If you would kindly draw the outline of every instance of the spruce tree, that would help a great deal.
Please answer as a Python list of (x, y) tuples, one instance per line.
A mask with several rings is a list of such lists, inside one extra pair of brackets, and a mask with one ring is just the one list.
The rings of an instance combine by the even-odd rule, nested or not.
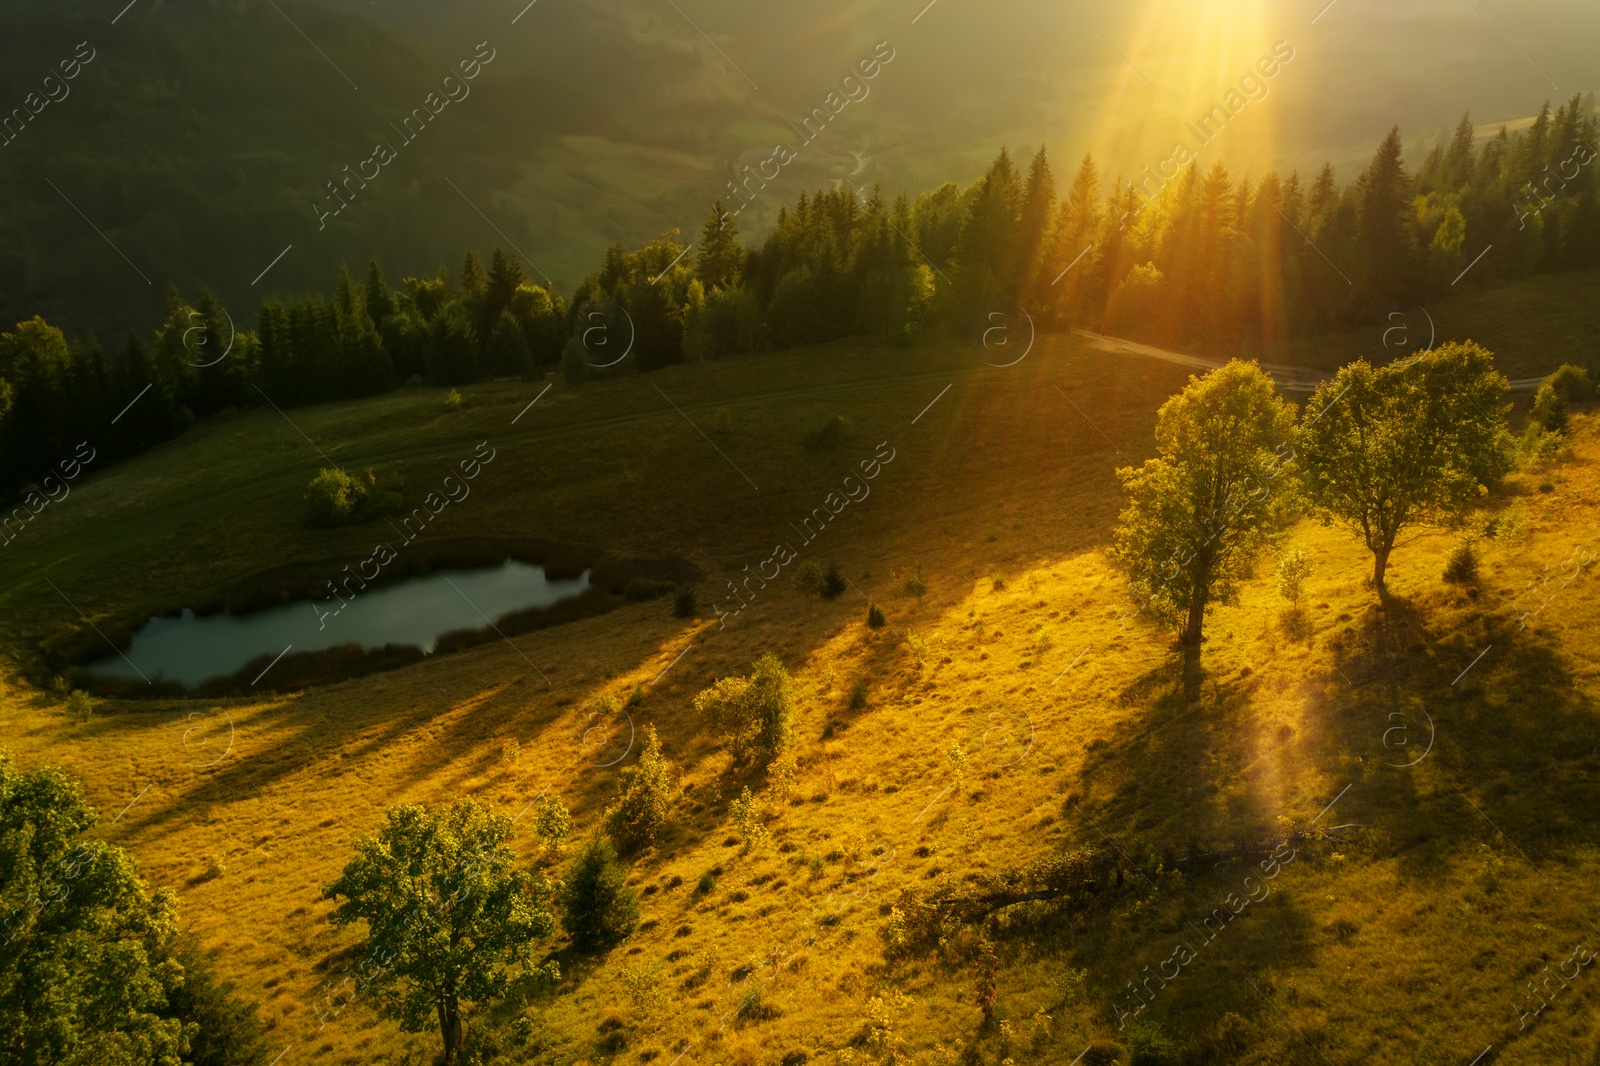
[(720, 198), (714, 204), (704, 226), (697, 256), (696, 274), (707, 292), (720, 288), (733, 288), (738, 282), (742, 255), (737, 238), (738, 233), (737, 224), (731, 216), (724, 219), (728, 212)]

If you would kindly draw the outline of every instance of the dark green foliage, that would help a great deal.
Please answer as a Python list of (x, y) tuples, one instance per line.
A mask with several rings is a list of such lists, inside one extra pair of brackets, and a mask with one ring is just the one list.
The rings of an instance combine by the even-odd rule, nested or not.
[(737, 241), (737, 224), (727, 211), (721, 199), (715, 201), (703, 230), (697, 253), (696, 274), (706, 291), (732, 288), (737, 284), (742, 266), (743, 252)]
[(1478, 559), (1473, 541), (1469, 538), (1463, 538), (1452, 548), (1443, 572), (1443, 580), (1453, 584), (1467, 585), (1476, 581), (1478, 574)]
[(1417, 524), (1454, 517), (1479, 497), (1481, 486), (1493, 484), (1508, 470), (1510, 459), (1504, 422), (1506, 381), (1493, 367), (1491, 354), (1475, 344), (1449, 343), (1406, 363), (1373, 368), (1362, 359), (1343, 367), (1335, 378), (1320, 385), (1306, 408), (1295, 441), (1310, 501), (1331, 518), (1346, 524), (1374, 555), (1373, 583), (1381, 592), (1389, 559), (1401, 532)]
[(562, 896), (563, 925), (576, 946), (585, 951), (612, 946), (631, 933), (637, 924), (639, 910), (636, 894), (626, 883), (626, 872), (609, 840), (597, 835), (589, 841), (575, 858), (565, 880)]
[(1130, 1037), (1130, 1066), (1160, 1066), (1174, 1061), (1177, 1046), (1155, 1019), (1141, 1019), (1133, 1025)]
[[(619, 848), (632, 852), (654, 844), (659, 834), (673, 815), (672, 765), (663, 755), (654, 725), (647, 725), (643, 732), (643, 746), (637, 764), (623, 769), (619, 774), (617, 800), (605, 813), (605, 830)], [(636, 705), (642, 698), (642, 690), (636, 688), (629, 705)]]
[(255, 1003), (236, 999), (234, 985), (215, 976), (213, 957), (201, 951), (197, 934), (187, 931), (176, 936), (172, 958), (183, 968), (184, 982), (168, 996), (167, 1015), (197, 1027), (184, 1062), (193, 1066), (252, 1066), (267, 1062), (270, 1051), (263, 1037)]
[(1589, 402), (1595, 398), (1596, 388), (1586, 369), (1569, 364), (1563, 364), (1542, 383), (1549, 385), (1568, 404)]
[(354, 475), (339, 469), (322, 469), (307, 486), (306, 495), (309, 517), (314, 525), (329, 527), (372, 520), (387, 515), (395, 514), (404, 508), (397, 477), (389, 476), (380, 479), (372, 469)]
[(826, 599), (834, 599), (845, 592), (848, 586), (846, 581), (838, 568), (837, 564), (831, 562), (823, 578), (821, 593)]
[(1531, 419), (1547, 432), (1558, 433), (1565, 432), (1570, 416), (1568, 401), (1549, 379), (1538, 387), (1530, 415)]
[(880, 608), (875, 604), (869, 604), (867, 615), (867, 624), (870, 628), (875, 629), (882, 628), (886, 623), (886, 618)]
[(716, 883), (716, 875), (711, 871), (706, 871), (697, 882), (695, 892), (700, 895), (707, 895), (714, 890)]
[(336, 926), (363, 923), (370, 942), (353, 975), (354, 991), (372, 991), (382, 1012), (411, 1033), (438, 1025), (446, 1064), (454, 1064), (465, 1034), (464, 1002), (483, 1004), (506, 996), (512, 985), (509, 967), (531, 965), (534, 941), (550, 932), (555, 922), (547, 907), (552, 892), (542, 876), (515, 870), (515, 856), (506, 844), (512, 832), (511, 818), (490, 812), (472, 799), (463, 799), (440, 809), (405, 803), (388, 809), (380, 834), (357, 841), (356, 853), (338, 878), (324, 887), (323, 898), (340, 901), (328, 917)]
[(81, 1062), (135, 1064), (182, 1061), (200, 1066), (241, 1066), (265, 1061), (253, 1008), (233, 999), (231, 987), (218, 981), (192, 937), (177, 933), (177, 900), (169, 890), (147, 891), (134, 862), (119, 848), (84, 836), (99, 820), (76, 783), (55, 767), (20, 774), (0, 752), (0, 947), (0, 1061), (23, 1063)]
[(753, 663), (750, 675), (724, 677), (697, 695), (694, 701), (696, 711), (724, 736), (737, 763), (754, 754), (763, 765), (774, 760), (791, 741), (796, 705), (791, 679), (781, 660), (767, 652)]
[[(360, 283), (341, 271), (332, 291), (260, 304), (253, 330), (207, 293), (190, 304), (172, 293), (159, 313), (118, 305), (115, 319), (58, 291), (34, 291), (19, 264), (44, 258), (0, 244), (0, 323), (40, 311), (69, 313), (80, 337), (148, 314), (161, 325), (111, 359), (33, 319), (0, 341), (0, 377), (12, 409), (0, 422), (0, 499), (18, 495), (72, 452), (93, 425), (112, 426), (92, 442), (101, 466), (151, 448), (216, 412), (270, 402), (281, 408), (373, 395), (418, 377), (443, 387), (561, 367), (569, 382), (859, 334), (905, 342), (937, 322), (969, 335), (1032, 305), (1044, 326), (1110, 325), (1179, 344), (1277, 343), (1449, 291), (1475, 249), (1494, 246), (1465, 285), (1600, 264), (1600, 169), (1572, 162), (1597, 144), (1596, 117), (1575, 96), (1515, 135), (1506, 130), (1477, 149), (1470, 119), (1411, 174), (1395, 130), (1378, 146), (1359, 180), (1341, 188), (1332, 169), (1236, 182), (1220, 165), (1183, 167), (1159, 189), (1103, 188), (1099, 169), (1085, 156), (1063, 198), (1042, 149), (1023, 173), (1004, 149), (976, 183), (893, 197), (848, 187), (800, 193), (758, 246), (745, 246), (718, 204), (689, 255), (674, 230), (633, 251), (616, 244), (568, 300), (528, 278), (521, 259), (497, 248), (486, 268), (475, 251), (464, 255), (460, 275), (406, 276), (395, 290), (374, 261)], [(205, 108), (162, 123), (178, 126), (172, 159), (192, 162), (200, 144), (227, 157), (227, 177), (179, 165), (157, 185), (188, 191), (228, 182), (289, 191), (290, 206), (248, 206), (248, 196), (213, 196), (206, 211), (186, 216), (202, 195), (101, 196), (83, 209), (132, 241), (132, 258), (199, 291), (189, 251), (215, 248), (211, 277), (252, 278), (259, 270), (260, 240), (214, 241), (213, 233), (281, 232), (285, 218), (320, 198), (330, 254), (415, 262), (392, 248), (382, 222), (404, 216), (406, 239), (432, 248), (479, 217), (468, 202), (422, 200), (419, 181), (341, 178), (311, 190), (286, 161), (303, 155), (301, 140), (330, 144), (329, 159), (391, 119), (358, 103), (352, 113), (305, 106), (315, 121), (255, 144)], [(76, 83), (110, 110), (71, 114), (110, 133), (151, 103), (147, 70), (183, 69), (187, 100), (284, 113), (284, 102), (222, 62), (195, 67), (194, 56), (238, 56), (232, 33), (256, 43), (280, 41), (279, 14), (247, 4), (211, 10), (179, 53), (156, 24), (128, 24), (139, 65), (108, 49)], [(140, 187), (130, 163), (71, 155), (54, 136), (93, 143), (73, 122), (32, 126), (6, 150), (20, 176), (63, 159), (62, 191)], [(374, 89), (358, 99), (408, 98), (420, 56), (393, 37), (368, 39), (347, 16), (323, 14), (317, 29), (374, 59)], [(62, 225), (20, 225), (17, 233), (84, 231), (53, 257), (78, 265), (107, 261), (58, 197), (40, 209), (31, 185), (18, 193), (20, 219), (62, 217)], [(74, 267), (72, 291), (108, 293), (130, 290), (116, 262)], [(24, 2), (25, 13), (0, 17), (17, 50), (38, 37), (51, 7)], [(404, 154), (443, 151), (477, 129), (467, 109)], [(1587, 402), (1593, 389), (1577, 370), (1564, 368), (1551, 383), (1563, 403)], [(271, 275), (281, 293), (312, 284), (297, 251)], [(311, 67), (273, 55), (304, 77), (274, 78), (304, 100), (320, 100)], [(837, 448), (846, 426), (836, 418), (804, 437), (808, 449)], [(155, 223), (127, 216), (129, 203), (181, 202), (150, 208)], [(526, 109), (512, 93), (469, 105)], [(1560, 422), (1559, 404), (1551, 400), (1535, 414), (1543, 425)], [(1577, 169), (1558, 191), (1542, 180)], [(240, 281), (233, 298), (257, 293)]]
[(673, 606), (675, 616), (681, 618), (694, 617), (698, 604), (697, 589), (693, 586), (679, 586), (675, 592)]

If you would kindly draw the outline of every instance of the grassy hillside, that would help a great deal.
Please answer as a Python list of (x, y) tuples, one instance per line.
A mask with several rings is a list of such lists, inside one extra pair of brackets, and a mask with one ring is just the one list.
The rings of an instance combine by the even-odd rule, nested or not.
[[(1302, 849), (1254, 904), (1189, 963), (1147, 1010), (1191, 1062), (1466, 1063), (1491, 1043), (1499, 1063), (1591, 1063), (1598, 1053), (1589, 969), (1519, 1033), (1525, 985), (1590, 937), (1596, 830), (1596, 609), (1587, 569), (1520, 632), (1511, 603), (1530, 581), (1561, 567), (1600, 511), (1595, 422), (1578, 418), (1571, 457), (1547, 473), (1514, 475), (1486, 509), (1521, 508), (1527, 535), (1488, 542), (1476, 587), (1440, 582), (1449, 536), (1422, 536), (1396, 552), (1387, 608), (1361, 582), (1369, 561), (1343, 533), (1303, 521), (1288, 536), (1315, 556), (1307, 633), (1290, 634), (1268, 576), (1215, 616), (1199, 661), (1184, 660), (1166, 634), (1134, 619), (1102, 552), (1121, 502), (1113, 470), (1148, 453), (1155, 408), (1185, 381), (1183, 370), (1043, 339), (1026, 361), (1001, 370), (956, 344), (916, 351), (837, 345), (569, 389), (507, 383), (473, 386), (455, 411), (434, 391), (406, 391), (376, 401), (222, 420), (83, 484), (5, 551), (14, 580), (0, 596), (0, 637), (14, 656), (76, 617), (46, 578), (95, 620), (148, 615), (287, 558), (364, 557), (375, 530), (317, 531), (305, 525), (299, 493), (326, 453), (340, 464), (398, 470), (414, 500), (481, 439), (498, 450), (470, 499), (442, 515), (437, 533), (513, 532), (688, 556), (722, 578), (752, 567), (883, 441), (895, 451), (864, 501), (850, 505), (800, 557), (837, 562), (861, 593), (814, 603), (780, 580), (721, 630), (708, 609), (685, 621), (650, 603), (364, 680), (258, 701), (106, 703), (84, 721), (13, 676), (0, 699), (22, 765), (57, 762), (83, 778), (109, 838), (130, 848), (152, 884), (174, 886), (228, 974), (260, 1000), (283, 1061), (426, 1062), (437, 1038), (401, 1034), (360, 1001), (326, 1018), (327, 993), (357, 938), (329, 927), (318, 891), (393, 802), (474, 796), (513, 816), (546, 787), (560, 792), (587, 833), (614, 792), (625, 727), (597, 736), (590, 701), (643, 688), (631, 721), (655, 725), (684, 785), (675, 825), (632, 869), (646, 919), (636, 935), (603, 958), (582, 958), (551, 942), (565, 978), (554, 996), (533, 995), (536, 1038), (510, 1061), (751, 1063), (872, 1060), (866, 1029), (878, 998), (911, 1061), (952, 1061), (958, 1041), (984, 1062), (1071, 1062), (1091, 1038), (1128, 1043), (1112, 1005), (1242, 884), (1241, 865), (1129, 885), (1070, 921), (1013, 912), (998, 934), (1000, 1025), (980, 1026), (966, 932), (938, 951), (887, 959), (880, 933), (902, 889), (999, 869), (1111, 837), (1135, 856), (1272, 834), (1287, 825), (1364, 826)], [(726, 809), (746, 783), (691, 710), (696, 691), (772, 650), (797, 678), (800, 773), (793, 798), (770, 801), (772, 848), (741, 850)], [(848, 427), (835, 451), (805, 451), (801, 439), (836, 414)], [(560, 866), (524, 830), (515, 842), (525, 860)], [(959, 791), (945, 754), (955, 742), (971, 754)], [(884, 606), (890, 626), (865, 627), (866, 595)], [(761, 1007), (717, 1030), (756, 987)], [(903, 590), (919, 567), (927, 595)]]

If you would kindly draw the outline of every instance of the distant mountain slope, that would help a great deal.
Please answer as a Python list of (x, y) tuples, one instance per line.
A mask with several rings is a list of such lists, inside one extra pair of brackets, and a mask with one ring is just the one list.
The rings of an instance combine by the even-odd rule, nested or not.
[[(1226, 87), (1227, 75), (1281, 37), (1294, 42), (1298, 57), (1264, 102), (1202, 156), (1256, 174), (1273, 162), (1308, 169), (1330, 158), (1348, 173), (1396, 120), (1413, 146), (1470, 109), (1481, 124), (1534, 113), (1544, 98), (1584, 89), (1593, 72), (1561, 44), (1600, 30), (1600, 12), (1570, 0), (1548, 0), (1508, 30), (1562, 89), (1558, 92), (1469, 6), (1436, 0), (1349, 17), (1337, 6), (1314, 25), (1299, 8), (1208, 18), (1203, 4), (1152, 22), (1115, 5), (841, 0), (800, 8), (706, 0), (537, 0), (152, 0), (95, 2), (93, 13), (37, 0), (19, 0), (0, 11), (0, 113), (20, 106), (83, 40), (96, 55), (61, 102), (49, 104), (0, 155), (0, 324), (39, 312), (108, 343), (159, 318), (162, 286), (211, 287), (246, 320), (263, 293), (325, 287), (340, 263), (380, 257), (394, 276), (433, 269), (468, 245), (515, 244), (538, 270), (570, 289), (614, 239), (634, 244), (675, 226), (691, 237), (743, 164), (758, 165), (781, 140), (801, 144), (800, 124), (881, 40), (896, 54), (865, 98), (845, 109), (738, 218), (745, 235), (760, 235), (801, 189), (849, 182), (914, 191), (978, 176), (999, 145), (1049, 144), (1062, 176), (1085, 150), (1095, 151), (1107, 179), (1168, 152), (1183, 123)], [(497, 56), (466, 101), (452, 106), (322, 231), (315, 210), (328, 182), (356, 165), (482, 41)], [(250, 283), (291, 244), (292, 248), (254, 288)]]
[[(473, 57), (471, 46), (434, 52), (374, 20), (289, 3), (165, 0), (132, 8), (119, 21), (30, 0), (0, 12), (0, 101), (25, 115), (30, 93), (56, 93), (0, 152), (0, 322), (40, 313), (107, 341), (156, 319), (169, 281), (191, 292), (207, 284), (250, 318), (262, 292), (325, 287), (338, 264), (378, 256), (396, 273), (431, 270), (469, 243), (514, 242), (540, 260), (521, 209), (497, 202), (494, 192), (514, 185), (525, 168), (541, 168), (565, 131), (626, 136), (635, 142), (674, 133), (558, 71), (503, 70), (516, 43), (504, 33), (481, 34), (495, 60), (409, 144), (399, 130), (403, 119), (443, 86), (456, 61)], [(335, 207), (326, 184), (358, 172), (380, 142), (392, 146), (397, 157), (369, 182), (345, 185), (354, 201), (323, 227), (317, 210)], [(676, 83), (685, 63), (663, 49), (635, 55), (613, 48), (615, 65), (642, 80)], [(562, 210), (587, 208), (593, 192), (576, 188), (572, 204), (529, 204), (547, 229)], [(65, 85), (43, 82), (82, 43), (90, 61)], [(644, 95), (643, 87), (624, 78), (608, 91)], [(293, 248), (258, 286), (250, 284), (290, 244)], [(660, 229), (660, 219), (629, 220), (648, 229)]]

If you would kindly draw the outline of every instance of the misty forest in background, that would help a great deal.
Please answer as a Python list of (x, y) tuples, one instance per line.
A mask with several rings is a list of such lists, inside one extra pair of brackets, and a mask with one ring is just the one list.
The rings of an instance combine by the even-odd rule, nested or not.
[[(166, 319), (149, 342), (132, 335), (111, 354), (36, 317), (0, 337), (0, 497), (15, 497), (88, 438), (101, 465), (139, 453), (222, 411), (274, 404), (282, 408), (379, 394), (411, 381), (451, 387), (491, 378), (559, 371), (571, 381), (858, 336), (900, 343), (931, 329), (975, 333), (993, 313), (1025, 309), (1041, 327), (1081, 327), (1167, 343), (1226, 346), (1281, 354), (1289, 337), (1339, 328), (1447, 292), (1484, 247), (1495, 251), (1472, 267), (1468, 285), (1600, 265), (1600, 191), (1592, 167), (1599, 141), (1592, 99), (1575, 97), (1515, 134), (1503, 129), (1480, 145), (1467, 118), (1410, 172), (1395, 128), (1356, 181), (1341, 187), (1328, 165), (1307, 182), (1295, 174), (1235, 182), (1221, 166), (1187, 166), (1170, 179), (1115, 180), (1108, 198), (1093, 160), (1085, 156), (1062, 197), (1043, 148), (1021, 169), (1004, 149), (979, 181), (888, 200), (845, 187), (801, 194), (759, 246), (741, 244), (728, 206), (718, 203), (690, 250), (673, 230), (634, 252), (616, 244), (570, 298), (528, 279), (519, 260), (496, 250), (488, 267), (472, 252), (457, 273), (405, 278), (394, 288), (375, 261), (361, 280), (343, 271), (332, 294), (266, 300), (251, 331), (241, 328), (209, 293), (192, 303), (169, 289)], [(739, 190), (753, 197), (766, 183), (747, 167)], [(610, 365), (630, 343), (633, 360)]]

